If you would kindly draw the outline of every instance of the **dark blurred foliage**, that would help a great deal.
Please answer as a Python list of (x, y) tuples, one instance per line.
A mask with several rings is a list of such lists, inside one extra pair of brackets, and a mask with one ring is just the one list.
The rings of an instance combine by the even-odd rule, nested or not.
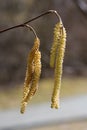
[[(53, 9), (58, 11), (62, 18), (65, 28), (66, 26), (67, 34), (67, 44), (65, 57), (64, 64), (64, 74), (69, 75), (87, 76), (87, 18), (83, 16), (83, 15), (78, 8), (75, 3), (74, 0), (46, 0), (48, 1), (40, 0), (0, 0), (0, 30), (17, 24), (22, 23), (34, 17), (39, 15), (41, 13), (50, 9)], [(11, 31), (0, 34), (0, 84), (16, 83), (25, 81), (24, 80), (25, 73), (26, 67), (26, 62), (28, 53), (31, 48), (32, 47), (34, 38), (32, 32), (26, 30), (28, 29), (20, 28), (19, 29), (11, 30)], [(49, 15), (43, 17), (29, 24), (32, 25), (36, 31), (38, 35), (41, 40), (41, 47), (40, 49), (42, 53), (42, 73), (41, 77), (50, 77), (54, 74), (50, 68), (49, 63), (50, 50), (52, 42), (53, 36), (53, 28), (57, 20), (55, 16), (56, 15), (49, 14)]]

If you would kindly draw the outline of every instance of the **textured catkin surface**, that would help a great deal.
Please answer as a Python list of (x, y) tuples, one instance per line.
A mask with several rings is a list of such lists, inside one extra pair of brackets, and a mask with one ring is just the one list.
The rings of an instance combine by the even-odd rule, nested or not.
[(60, 35), (60, 36), (57, 40), (57, 45), (58, 43), (56, 54), (55, 68), (54, 81), (54, 87), (51, 102), (52, 100), (51, 108), (59, 108), (59, 98), (60, 94), (61, 80), (62, 75), (63, 63), (64, 56), (66, 43), (66, 32), (64, 26), (63, 28), (63, 24), (60, 29), (60, 33), (59, 31)]
[(54, 30), (54, 32), (53, 41), (50, 54), (50, 66), (53, 67), (54, 67), (56, 57), (56, 53), (58, 46), (60, 37), (60, 33), (62, 25), (62, 24), (63, 23), (59, 22), (55, 25)]
[(30, 100), (35, 93), (38, 87), (38, 82), (40, 77), (41, 71), (41, 54), (39, 50), (40, 42), (40, 41), (37, 37), (34, 42), (34, 44), (28, 56), (27, 67), (26, 74), (25, 78), (24, 87), (23, 97), (21, 105), (21, 113), (24, 113), (25, 109), (26, 106), (28, 101)]
[(26, 98), (26, 102), (28, 102), (32, 97), (34, 95), (38, 88), (38, 82), (40, 77), (41, 71), (41, 61), (40, 63), (41, 55), (39, 51), (35, 53), (34, 60), (35, 64), (34, 62), (34, 72), (32, 77), (32, 81), (31, 85), (30, 90)]

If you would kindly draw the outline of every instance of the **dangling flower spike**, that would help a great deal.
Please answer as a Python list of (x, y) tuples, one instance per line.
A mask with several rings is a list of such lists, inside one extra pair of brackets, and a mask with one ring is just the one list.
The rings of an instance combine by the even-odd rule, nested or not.
[(63, 63), (65, 48), (66, 44), (66, 32), (64, 27), (61, 21), (60, 22), (56, 24), (54, 31), (54, 40), (53, 45), (51, 50), (51, 54), (50, 58), (51, 58), (50, 62), (50, 66), (53, 67), (54, 67), (55, 64), (55, 68), (54, 83), (54, 87), (52, 96), (51, 101), (52, 101), (51, 108), (57, 108), (55, 109), (59, 108), (59, 99), (60, 95), (61, 79), (62, 75)]
[(50, 54), (51, 52), (50, 57), (50, 66), (53, 67), (54, 67), (56, 57), (58, 45), (59, 43), (60, 45), (59, 41), (60, 37), (60, 33), (62, 25), (62, 24), (63, 23), (59, 22), (55, 25), (54, 30), (54, 35), (53, 42), (51, 50)]
[(21, 106), (21, 113), (24, 113), (26, 105), (27, 105), (27, 103), (32, 97), (35, 93), (38, 88), (38, 82), (40, 77), (41, 71), (41, 54), (39, 50), (40, 42), (39, 38), (37, 37), (36, 36), (33, 47), (30, 52), (28, 56), (27, 67), (25, 80), (24, 87), (24, 91), (23, 98)]

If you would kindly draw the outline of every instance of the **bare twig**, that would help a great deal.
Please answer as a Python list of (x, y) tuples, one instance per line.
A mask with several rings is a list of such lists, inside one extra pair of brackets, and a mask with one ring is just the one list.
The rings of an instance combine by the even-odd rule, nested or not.
[(43, 16), (48, 14), (53, 13), (56, 15), (60, 22), (61, 20), (61, 19), (58, 13), (56, 12), (58, 11), (52, 10), (48, 10), (48, 11), (43, 13), (38, 16), (27, 21), (21, 24), (16, 25), (8, 28), (6, 29), (0, 30), (0, 34), (1, 33), (14, 29), (21, 27), (22, 27), (26, 26), (27, 27), (30, 25), (27, 26), (27, 24)]

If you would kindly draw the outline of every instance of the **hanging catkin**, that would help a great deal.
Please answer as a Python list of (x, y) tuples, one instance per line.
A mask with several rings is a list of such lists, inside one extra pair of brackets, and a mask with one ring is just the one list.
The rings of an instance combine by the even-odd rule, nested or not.
[(34, 66), (35, 64), (34, 69), (34, 71), (32, 79), (32, 81), (31, 85), (30, 90), (26, 98), (26, 102), (30, 100), (35, 93), (38, 88), (38, 81), (40, 77), (41, 69), (41, 65), (40, 58), (41, 60), (41, 55), (39, 51), (38, 50), (35, 54), (34, 61)]
[(60, 33), (62, 25), (61, 21), (57, 23), (54, 28), (54, 34), (53, 43), (51, 48), (50, 57), (50, 66), (53, 67), (54, 67), (56, 56), (57, 49), (59, 42), (60, 37)]
[(59, 108), (59, 97), (60, 93), (61, 79), (62, 74), (63, 62), (64, 55), (66, 43), (66, 32), (64, 26), (63, 28), (63, 24), (62, 27), (60, 29), (60, 35), (59, 33), (60, 36), (58, 40), (57, 38), (58, 45), (56, 54), (55, 69), (55, 76), (54, 87), (51, 102), (52, 100), (51, 108)]
[(26, 106), (28, 101), (35, 93), (37, 89), (37, 86), (41, 71), (41, 54), (39, 50), (40, 42), (39, 38), (35, 37), (37, 38), (35, 39), (33, 47), (30, 52), (28, 56), (27, 67), (25, 81), (24, 86), (23, 99), (21, 103), (21, 113), (24, 113), (25, 109)]

